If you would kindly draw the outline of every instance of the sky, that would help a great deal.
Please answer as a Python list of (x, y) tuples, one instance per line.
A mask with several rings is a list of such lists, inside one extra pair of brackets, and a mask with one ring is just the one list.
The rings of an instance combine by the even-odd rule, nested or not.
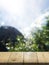
[[(37, 26), (40, 27), (40, 22), (36, 22), (36, 24), (35, 24), (36, 19), (38, 21), (41, 19), (43, 16), (47, 15), (47, 10), (49, 10), (49, 0), (0, 0), (0, 25), (9, 25), (14, 27), (20, 30), (22, 33), (27, 35), (29, 34), (29, 32), (31, 30), (31, 28)], [(42, 16), (42, 17), (41, 16)], [(38, 20), (37, 19), (38, 19)]]

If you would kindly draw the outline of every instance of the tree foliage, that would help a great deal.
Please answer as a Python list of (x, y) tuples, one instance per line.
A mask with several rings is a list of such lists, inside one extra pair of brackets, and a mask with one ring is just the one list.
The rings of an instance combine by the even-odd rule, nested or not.
[(35, 43), (33, 44), (37, 44), (38, 50), (39, 51), (49, 51), (49, 17), (46, 17), (46, 25), (42, 26), (42, 30), (40, 30), (38, 29), (34, 34), (34, 39)]
[(15, 40), (15, 42), (13, 39), (13, 43), (10, 38), (7, 40), (9, 42), (5, 44), (4, 41), (5, 40), (0, 41), (1, 44), (2, 42), (2, 46), (3, 44), (5, 48), (6, 47), (9, 51), (19, 51), (17, 52), (22, 51), (24, 52), (25, 50), (25, 52), (30, 51), (49, 51), (49, 16), (47, 17), (46, 18), (46, 25), (43, 25), (41, 31), (40, 29), (36, 29), (36, 31), (35, 32), (31, 32), (31, 38), (27, 39), (26, 39), (22, 36), (17, 36)]

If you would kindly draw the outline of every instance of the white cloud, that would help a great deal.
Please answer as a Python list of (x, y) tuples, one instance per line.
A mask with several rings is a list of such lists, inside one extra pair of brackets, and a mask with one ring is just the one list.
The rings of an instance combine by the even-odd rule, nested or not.
[[(10, 14), (10, 15), (3, 16), (4, 20), (4, 24), (5, 22), (4, 26), (6, 23), (6, 25), (10, 25), (16, 27), (17, 29), (18, 27), (20, 31), (21, 29), (22, 33), (29, 34), (29, 32), (31, 28), (36, 26), (37, 23), (37, 27), (38, 25), (40, 27), (41, 22), (40, 24), (40, 22), (36, 22), (36, 23), (34, 23), (36, 18), (37, 18), (38, 18), (38, 21), (40, 21), (40, 18), (42, 18), (41, 16), (39, 19), (38, 17), (43, 13), (42, 11), (46, 10), (43, 8), (45, 3), (46, 3), (47, 0), (0, 0), (0, 9), (2, 9), (2, 8)], [(42, 16), (44, 17), (43, 14)], [(46, 6), (46, 5), (45, 4), (45, 6)], [(6, 12), (6, 14), (7, 14), (7, 13)], [(8, 22), (7, 23), (7, 21), (8, 21)]]
[(45, 17), (49, 16), (49, 11), (46, 12), (42, 14), (34, 20), (34, 22), (30, 25), (31, 26), (27, 28), (31, 31), (33, 28), (33, 31), (35, 27), (38, 27), (39, 29), (43, 28), (41, 27), (46, 24), (46, 21)]
[(12, 14), (19, 15), (21, 15), (23, 10), (23, 0), (0, 0), (0, 7), (5, 9), (7, 11)]
[(2, 22), (1, 21), (1, 25), (4, 25), (6, 23)]

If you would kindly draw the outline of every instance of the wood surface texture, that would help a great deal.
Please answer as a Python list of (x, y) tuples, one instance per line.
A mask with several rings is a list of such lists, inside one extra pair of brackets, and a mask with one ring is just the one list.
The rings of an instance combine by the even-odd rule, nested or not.
[(26, 63), (49, 63), (49, 52), (0, 52), (0, 63), (23, 63), (21, 64)]

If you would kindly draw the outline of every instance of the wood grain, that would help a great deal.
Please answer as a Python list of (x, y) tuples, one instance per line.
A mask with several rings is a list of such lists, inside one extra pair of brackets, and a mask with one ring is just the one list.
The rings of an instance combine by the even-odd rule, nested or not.
[(12, 53), (10, 52), (0, 52), (0, 63), (7, 63), (10, 55)]
[(39, 63), (45, 63), (46, 61), (45, 57), (44, 56), (44, 52), (37, 52), (38, 62)]
[(8, 61), (10, 64), (10, 62), (13, 63), (23, 63), (23, 53), (21, 52), (11, 52), (11, 54)]
[(49, 63), (49, 52), (44, 52), (44, 56), (46, 63)]
[(49, 63), (49, 52), (0, 52), (0, 63)]
[(24, 52), (24, 63), (37, 63), (37, 56), (36, 52)]

